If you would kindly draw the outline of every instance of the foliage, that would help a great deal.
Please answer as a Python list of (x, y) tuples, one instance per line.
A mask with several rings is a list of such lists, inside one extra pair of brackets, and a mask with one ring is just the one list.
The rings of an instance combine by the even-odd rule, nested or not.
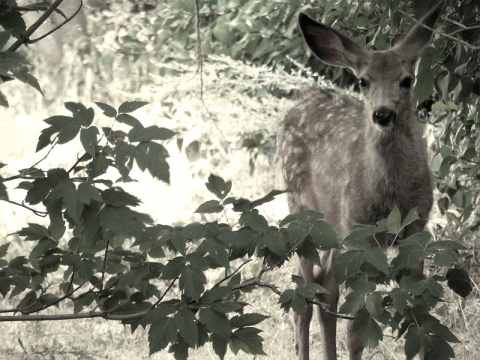
[[(391, 260), (367, 240), (386, 232), (399, 239), (405, 226), (418, 218), (415, 209), (402, 220), (397, 208), (379, 224), (357, 226), (342, 244), (321, 214), (310, 211), (289, 215), (276, 226), (269, 223), (257, 208), (284, 192), (275, 190), (255, 201), (230, 196), (232, 183), (212, 174), (205, 185), (214, 198), (199, 205), (196, 211), (215, 220), (176, 226), (154, 223), (150, 216), (136, 210), (141, 200), (123, 190), (122, 183), (132, 181), (131, 172), (135, 166), (162, 181), (169, 182), (168, 152), (163, 144), (178, 135), (173, 131), (159, 126), (146, 127), (131, 113), (147, 104), (139, 101), (125, 101), (117, 108), (103, 102), (95, 102), (105, 117), (111, 119), (113, 126), (97, 128), (95, 109), (78, 102), (65, 102), (69, 115), (54, 115), (44, 120), (47, 126), (39, 136), (36, 151), (78, 141), (85, 152), (68, 167), (42, 168), (37, 164), (9, 178), (0, 178), (0, 200), (9, 201), (6, 183), (14, 182), (25, 191), (24, 207), (47, 218), (20, 228), (15, 235), (34, 245), (29, 254), (9, 257), (9, 242), (0, 246), (0, 295), (18, 300), (14, 309), (2, 309), (2, 313), (21, 314), (0, 317), (3, 322), (16, 317), (25, 320), (54, 319), (48, 315), (32, 315), (66, 302), (72, 305), (72, 314), (61, 314), (62, 318), (100, 317), (128, 324), (134, 332), (138, 327), (148, 328), (151, 354), (167, 348), (179, 359), (188, 358), (188, 351), (210, 343), (218, 356), (223, 359), (229, 347), (233, 353), (265, 354), (258, 324), (267, 317), (257, 313), (246, 313), (242, 294), (257, 288), (267, 288), (277, 295), (281, 308), (303, 314), (311, 303), (322, 306), (315, 297), (326, 290), (292, 275), (292, 288), (281, 289), (265, 280), (265, 274), (273, 272), (296, 254), (320, 265), (319, 251), (343, 250), (334, 269), (337, 281), (352, 290), (340, 307), (340, 313), (353, 316), (353, 328), (367, 330), (361, 332), (364, 345), (374, 347), (381, 341), (386, 327), (405, 337), (405, 353), (409, 360), (423, 347), (427, 359), (447, 359), (454, 356), (450, 343), (459, 341), (455, 335), (436, 318), (435, 310), (443, 300), (443, 281), (460, 296), (467, 296), (473, 290), (460, 255), (467, 248), (458, 242), (444, 240), (431, 243), (429, 233), (419, 233), (401, 241), (397, 255)], [(286, 70), (292, 69), (294, 62), (311, 63), (297, 33), (295, 16), (300, 9), (323, 14), (323, 21), (331, 26), (336, 18), (345, 32), (356, 35), (359, 41), (380, 49), (384, 48), (413, 24), (413, 20), (401, 12), (411, 8), (402, 2), (361, 1), (353, 7), (344, 1), (326, 2), (273, 1), (266, 3), (250, 0), (223, 1), (201, 0), (196, 22), (194, 1), (180, 1), (139, 8), (139, 2), (122, 15), (128, 31), (118, 37), (125, 58), (138, 58), (145, 47), (158, 54), (158, 60), (166, 63), (173, 58), (191, 62), (196, 56), (195, 23), (200, 29), (203, 55), (220, 54)], [(415, 95), (421, 103), (434, 91), (436, 95), (432, 109), (443, 113), (434, 123), (442, 125), (437, 152), (432, 164), (441, 196), (439, 203), (441, 210), (461, 224), (470, 219), (478, 202), (478, 111), (478, 53), (473, 51), (478, 44), (475, 2), (448, 3), (446, 10), (448, 18), (465, 25), (459, 32), (456, 23), (447, 21), (439, 25), (440, 34), (420, 62)], [(14, 0), (0, 4), (0, 44), (3, 49), (26, 31), (19, 8)], [(38, 83), (29, 73), (25, 58), (12, 51), (2, 51), (0, 75), (21, 80), (40, 90)], [(273, 149), (269, 135), (260, 131), (243, 142), (247, 149)], [(102, 10), (98, 18), (108, 18), (107, 26), (114, 24), (111, 9), (125, 2), (91, 2), (93, 11)], [(341, 83), (349, 81), (345, 73), (314, 65)], [(260, 270), (251, 278), (241, 271), (250, 262), (261, 264)], [(418, 271), (418, 263), (432, 263), (436, 270), (426, 275)], [(426, 7), (427, 2), (414, 2), (413, 9), (417, 16)], [(455, 48), (442, 33), (458, 35)], [(271, 87), (270, 92), (279, 96), (290, 95)], [(93, 57), (100, 56), (96, 43), (94, 38)], [(142, 14), (139, 23), (132, 14)], [(1, 105), (9, 106), (3, 94)], [(207, 282), (207, 275), (216, 280)]]

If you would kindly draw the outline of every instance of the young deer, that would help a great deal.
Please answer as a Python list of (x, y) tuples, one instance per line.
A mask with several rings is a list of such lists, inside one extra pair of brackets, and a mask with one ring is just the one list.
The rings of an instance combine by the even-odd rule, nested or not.
[[(395, 204), (404, 217), (412, 208), (417, 207), (420, 218), (405, 229), (404, 238), (423, 230), (428, 218), (432, 203), (432, 190), (426, 154), (426, 145), (422, 138), (422, 127), (412, 110), (411, 89), (414, 82), (414, 72), (416, 60), (429, 40), (432, 28), (442, 7), (440, 2), (418, 23), (398, 45), (386, 51), (376, 51), (366, 50), (350, 39), (333, 29), (314, 21), (304, 14), (299, 14), (299, 24), (306, 42), (314, 54), (326, 64), (350, 68), (358, 79), (363, 102), (339, 90), (320, 90), (313, 94), (287, 113), (279, 131), (278, 148), (287, 185), (291, 191), (289, 198), (289, 207), (292, 214), (306, 208), (323, 212), (326, 220), (333, 225), (340, 238), (344, 238), (355, 224), (373, 224), (389, 215)], [(331, 311), (336, 312), (339, 295), (338, 286), (333, 275), (333, 265), (339, 251), (334, 250), (321, 254), (322, 267), (318, 268), (305, 259), (300, 259), (299, 273), (307, 282), (317, 282), (327, 289), (330, 293), (319, 295), (318, 300), (328, 305)], [(319, 309), (324, 359), (336, 360), (336, 318)], [(295, 316), (296, 350), (300, 360), (309, 359), (309, 332), (312, 310), (311, 305), (305, 316)], [(363, 347), (357, 335), (349, 325), (347, 337), (350, 359), (361, 359)], [(392, 240), (385, 236), (376, 239), (374, 243), (385, 247), (393, 244)]]

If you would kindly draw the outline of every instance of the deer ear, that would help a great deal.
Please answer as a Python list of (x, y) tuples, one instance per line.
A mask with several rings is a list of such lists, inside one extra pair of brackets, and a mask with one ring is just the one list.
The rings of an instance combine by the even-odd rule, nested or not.
[(423, 49), (427, 44), (431, 36), (432, 29), (444, 5), (444, 0), (442, 0), (423, 17), (410, 31), (402, 41), (395, 47), (397, 52), (406, 56), (414, 62), (418, 57)]
[(327, 64), (342, 67), (348, 67), (358, 72), (362, 59), (365, 59), (367, 51), (363, 49), (353, 41), (335, 30), (313, 20), (303, 13), (299, 13), (299, 26), (307, 44), (314, 54), (321, 60)]

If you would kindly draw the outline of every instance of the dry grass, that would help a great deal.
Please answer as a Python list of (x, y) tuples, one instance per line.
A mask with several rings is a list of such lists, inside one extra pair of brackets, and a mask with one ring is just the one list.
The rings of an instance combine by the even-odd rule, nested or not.
[[(136, 114), (144, 122), (181, 130), (185, 145), (195, 140), (210, 144), (203, 157), (192, 163), (174, 141), (169, 144), (171, 172), (171, 184), (167, 185), (137, 171), (135, 175), (139, 182), (123, 186), (143, 200), (140, 210), (149, 213), (157, 222), (170, 224), (204, 219), (192, 213), (200, 203), (212, 198), (203, 185), (210, 173), (215, 173), (234, 181), (233, 195), (244, 197), (259, 197), (281, 184), (274, 164), (261, 156), (256, 163), (257, 168), (253, 176), (249, 176), (248, 153), (234, 148), (239, 134), (263, 129), (273, 134), (277, 123), (286, 109), (292, 105), (294, 101), (280, 100), (267, 95), (263, 98), (250, 97), (249, 93), (267, 85), (275, 85), (287, 90), (305, 88), (312, 85), (298, 76), (273, 73), (267, 69), (258, 69), (225, 59), (215, 59), (205, 65), (203, 102), (199, 97), (199, 78), (195, 74), (195, 66), (183, 68), (180, 74), (170, 78), (150, 77), (151, 82), (146, 86), (139, 86), (132, 91), (129, 80), (138, 75), (134, 66), (127, 72), (120, 67), (113, 69), (117, 77), (112, 82), (91, 84), (88, 72), (78, 71), (66, 81), (49, 82), (51, 77), (38, 75), (50, 101), (46, 101), (35, 94), (33, 90), (17, 82), (1, 85), (11, 104), (10, 110), (1, 109), (0, 132), (2, 136), (0, 161), (9, 165), (2, 170), (4, 176), (14, 175), (17, 169), (29, 167), (45, 154), (34, 154), (38, 134), (43, 127), (42, 118), (67, 112), (62, 107), (62, 101), (80, 101), (95, 108), (97, 125), (110, 125), (91, 100), (108, 102), (116, 106), (126, 100), (142, 100), (152, 102)], [(0, 359), (148, 359), (147, 333), (141, 328), (132, 335), (129, 330), (118, 323), (94, 319), (88, 320), (49, 322), (0, 323)], [(290, 315), (279, 309), (277, 296), (263, 289), (244, 295), (249, 305), (246, 310), (272, 316), (261, 324), (265, 351), (271, 359), (294, 359), (293, 338), (293, 326)], [(440, 307), (442, 319), (463, 342), (454, 346), (458, 359), (476, 359), (480, 352), (479, 321), (480, 303), (477, 290), (467, 301), (462, 302), (454, 295), (447, 293), (445, 305)], [(37, 220), (30, 212), (0, 202), (0, 215), (3, 221), (0, 227), (0, 243), (13, 240), (6, 235), (17, 231), (29, 221)], [(402, 343), (388, 334), (378, 348), (365, 354), (365, 359), (402, 359)], [(55, 149), (42, 166), (66, 166), (73, 163), (81, 149), (76, 145), (66, 145)], [(281, 197), (272, 203), (263, 206), (262, 212), (274, 223), (288, 214), (285, 199)], [(294, 272), (294, 263), (289, 263), (271, 275), (281, 289), (291, 287), (290, 277)], [(217, 359), (210, 345), (190, 352), (190, 359)], [(319, 328), (316, 320), (312, 329), (312, 358), (320, 358)], [(339, 359), (347, 359), (345, 339), (345, 321), (340, 321), (339, 340)], [(29, 250), (17, 238), (10, 249), (14, 256)], [(219, 76), (226, 68), (236, 70), (241, 78)], [(20, 200), (24, 193), (15, 189), (9, 184), (11, 198)], [(152, 355), (151, 359), (174, 359), (170, 353), (163, 352)], [(0, 299), (0, 308), (11, 308), (16, 304), (10, 299)], [(226, 359), (251, 359), (254, 357), (241, 353), (236, 356), (229, 352)], [(73, 62), (65, 65), (65, 71), (71, 75), (76, 66)], [(65, 313), (72, 310), (64, 306), (50, 311)]]

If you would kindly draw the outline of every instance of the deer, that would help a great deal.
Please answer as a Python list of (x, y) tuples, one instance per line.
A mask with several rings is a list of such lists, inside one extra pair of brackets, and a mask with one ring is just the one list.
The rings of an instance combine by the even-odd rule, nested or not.
[[(312, 19), (302, 12), (298, 17), (299, 27), (306, 43), (315, 56), (328, 65), (350, 69), (358, 80), (359, 97), (338, 88), (318, 89), (310, 93), (286, 114), (279, 127), (277, 148), (284, 179), (289, 190), (288, 203), (290, 214), (305, 210), (314, 210), (322, 213), (338, 234), (339, 239), (344, 239), (355, 224), (374, 224), (387, 217), (396, 205), (403, 217), (416, 206), (420, 218), (405, 228), (403, 238), (424, 230), (433, 202), (433, 193), (428, 163), (426, 142), (423, 136), (423, 126), (413, 111), (412, 89), (415, 81), (415, 64), (431, 37), (432, 29), (444, 3), (440, 2), (418, 21), (398, 44), (384, 51), (366, 49), (336, 30)], [(337, 317), (330, 314), (336, 312), (339, 299), (339, 286), (336, 282), (333, 271), (335, 260), (342, 250), (335, 249), (320, 252), (321, 268), (303, 258), (299, 258), (298, 272), (306, 281), (321, 284), (328, 292), (317, 296), (317, 300), (326, 306), (318, 309), (324, 360), (337, 360), (336, 339)], [(296, 354), (300, 360), (309, 360), (309, 331), (314, 306), (310, 304), (304, 316), (294, 314)], [(351, 323), (347, 327), (347, 344), (350, 360), (362, 359), (363, 346)], [(371, 239), (372, 244), (386, 248), (394, 245), (387, 235)]]

